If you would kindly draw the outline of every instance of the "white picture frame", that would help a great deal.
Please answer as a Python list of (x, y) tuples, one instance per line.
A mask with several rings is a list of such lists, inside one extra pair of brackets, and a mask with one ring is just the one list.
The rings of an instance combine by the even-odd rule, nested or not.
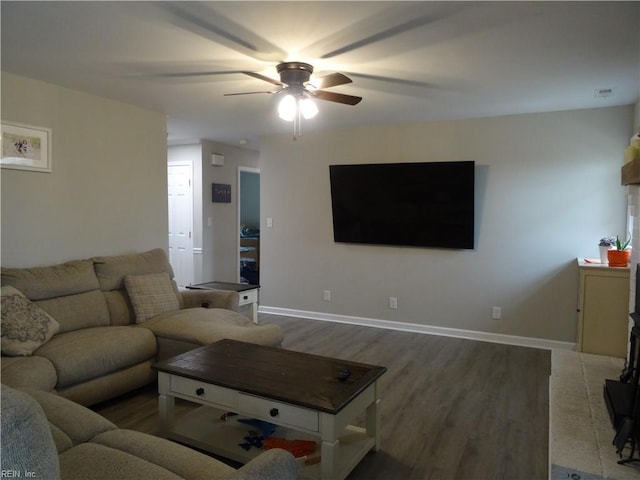
[(48, 173), (52, 173), (51, 137), (53, 132), (49, 128), (26, 125), (2, 120), (1, 125), (1, 147), (0, 166), (4, 169), (24, 170)]

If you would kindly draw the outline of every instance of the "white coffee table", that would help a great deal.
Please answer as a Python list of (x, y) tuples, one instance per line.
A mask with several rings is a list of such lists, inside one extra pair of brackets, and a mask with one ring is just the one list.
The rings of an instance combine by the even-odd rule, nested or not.
[[(262, 420), (278, 426), (274, 436), (290, 439), (315, 440), (320, 446), (319, 451), (302, 460), (300, 478), (343, 480), (369, 451), (378, 451), (380, 444), (380, 379), (386, 368), (228, 340), (211, 344), (154, 365), (158, 372), (159, 403), (162, 431), (169, 438), (244, 463), (261, 453), (257, 448), (245, 450), (237, 445), (244, 442), (250, 428), (237, 420), (243, 418)], [(175, 414), (174, 406), (176, 397), (203, 405), (178, 419)], [(362, 413), (364, 418), (364, 426), (349, 425)], [(340, 373), (346, 370), (351, 374), (345, 379), (339, 379)], [(224, 418), (228, 411), (238, 415)]]

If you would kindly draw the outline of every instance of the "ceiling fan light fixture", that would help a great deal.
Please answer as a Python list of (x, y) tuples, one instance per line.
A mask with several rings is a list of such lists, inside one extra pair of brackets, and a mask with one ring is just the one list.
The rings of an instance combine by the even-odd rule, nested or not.
[(293, 121), (296, 115), (297, 105), (296, 99), (291, 95), (285, 95), (280, 101), (278, 107), (278, 113), (280, 118), (286, 121)]
[(304, 118), (306, 119), (310, 119), (316, 116), (318, 112), (318, 108), (313, 100), (309, 98), (303, 98), (300, 102), (299, 107)]
[(318, 112), (318, 108), (313, 100), (309, 98), (301, 98), (288, 94), (283, 97), (279, 103), (278, 108), (278, 113), (280, 118), (286, 121), (294, 121), (297, 115), (301, 114), (304, 119), (310, 119), (316, 116)]

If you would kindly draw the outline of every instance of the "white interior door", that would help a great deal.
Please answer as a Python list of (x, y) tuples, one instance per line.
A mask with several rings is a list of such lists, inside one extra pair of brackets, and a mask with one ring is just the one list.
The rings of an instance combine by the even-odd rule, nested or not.
[(179, 287), (184, 287), (193, 283), (193, 241), (192, 237), (193, 211), (192, 164), (169, 164), (168, 170), (169, 251), (169, 259), (174, 271), (176, 281)]

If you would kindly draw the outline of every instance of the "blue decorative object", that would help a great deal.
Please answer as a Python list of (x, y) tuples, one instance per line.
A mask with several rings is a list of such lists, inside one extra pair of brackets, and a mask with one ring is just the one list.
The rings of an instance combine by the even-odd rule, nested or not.
[(236, 421), (253, 427), (260, 432), (260, 436), (256, 431), (250, 431), (248, 435), (244, 437), (245, 442), (238, 445), (248, 452), (253, 446), (259, 449), (263, 449), (263, 440), (275, 432), (277, 425), (257, 419), (247, 419), (241, 418)]
[(264, 437), (256, 435), (255, 432), (249, 432), (251, 433), (243, 438), (247, 441), (238, 445), (244, 449), (244, 450), (249, 451), (251, 447), (255, 447), (259, 449), (263, 449), (263, 443)]
[(268, 437), (274, 433), (276, 429), (276, 425), (268, 422), (257, 419), (238, 419), (237, 422), (245, 424), (254, 427), (259, 430), (260, 430), (263, 437)]

